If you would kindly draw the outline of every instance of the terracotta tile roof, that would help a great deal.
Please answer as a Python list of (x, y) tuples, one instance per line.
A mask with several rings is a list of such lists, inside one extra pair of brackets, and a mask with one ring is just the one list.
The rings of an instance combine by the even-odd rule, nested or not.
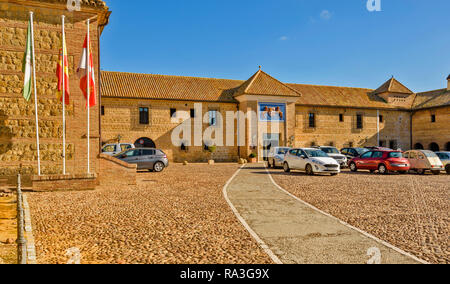
[(423, 109), (439, 107), (444, 106), (450, 106), (450, 92), (446, 89), (439, 89), (441, 90), (436, 90), (427, 92), (419, 93), (417, 94), (413, 105), (413, 109)]
[[(342, 87), (310, 85), (302, 84), (285, 84), (280, 82), (261, 71), (259, 71), (247, 81), (207, 78), (127, 73), (101, 71), (102, 97), (119, 98), (150, 99), (157, 99), (195, 101), (237, 103), (235, 97), (239, 94), (254, 94), (259, 95), (258, 91), (265, 95), (290, 95), (298, 97), (297, 105), (350, 107), (363, 108), (396, 109), (411, 109), (411, 106), (401, 107), (387, 103), (375, 93), (373, 89)], [(415, 109), (435, 107), (446, 105), (450, 105), (450, 93), (444, 89), (414, 95), (415, 99), (414, 104)]]
[(244, 81), (204, 78), (159, 75), (111, 72), (102, 71), (101, 75), (102, 97), (134, 98), (141, 99), (159, 99), (182, 100), (205, 101), (236, 102), (233, 96), (234, 92), (243, 84)]
[(374, 94), (389, 93), (398, 93), (407, 94), (411, 94), (415, 93), (413, 92), (393, 77), (390, 79), (381, 86), (376, 90), (373, 92)]
[(234, 96), (236, 97), (247, 94), (252, 95), (282, 96), (291, 97), (300, 97), (301, 95), (298, 91), (293, 89), (287, 85), (279, 81), (261, 70), (256, 73), (240, 87)]
[(385, 102), (384, 100), (373, 93), (373, 89), (345, 87), (324, 86), (297, 84), (287, 84), (297, 90), (303, 95), (297, 102), (297, 104), (302, 105), (331, 106), (347, 107), (368, 108), (393, 109), (398, 109), (398, 106), (393, 106)]

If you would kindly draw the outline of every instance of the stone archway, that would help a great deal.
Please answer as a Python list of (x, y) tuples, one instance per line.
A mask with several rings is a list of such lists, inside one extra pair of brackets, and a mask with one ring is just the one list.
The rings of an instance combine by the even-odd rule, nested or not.
[(446, 147), (445, 146), (446, 151), (450, 151), (450, 142), (447, 142)]
[(429, 151), (430, 150), (434, 152), (439, 152), (440, 150), (440, 146), (436, 143), (431, 143), (429, 147)]
[(423, 145), (421, 143), (417, 143), (416, 145), (415, 143), (414, 150), (424, 150), (425, 149)]
[(135, 143), (134, 144), (136, 148), (156, 148), (156, 146), (155, 142), (151, 139), (146, 137), (142, 137), (142, 138), (137, 139)]

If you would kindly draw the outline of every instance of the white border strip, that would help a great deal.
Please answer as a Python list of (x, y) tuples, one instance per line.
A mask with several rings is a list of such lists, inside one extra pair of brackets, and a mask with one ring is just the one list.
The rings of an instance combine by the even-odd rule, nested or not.
[(223, 193), (224, 197), (231, 209), (234, 214), (244, 227), (256, 241), (258, 244), (272, 260), (274, 263), (279, 264), (283, 264), (281, 261), (273, 252), (264, 242), (250, 227), (237, 210), (231, 202), (228, 196), (227, 189), (228, 187), (235, 178), (246, 165), (243, 165), (231, 178), (226, 184), (223, 188)]
[(32, 225), (31, 218), (30, 209), (26, 194), (23, 194), (24, 221), (27, 243), (27, 264), (36, 264), (37, 262), (35, 243), (35, 238), (34, 240)]
[(338, 218), (327, 213), (308, 203), (302, 200), (298, 197), (292, 194), (277, 184), (273, 178), (266, 166), (265, 169), (271, 180), (274, 185), (282, 191), (293, 198), (302, 203), (308, 207), (320, 213), (337, 221), (343, 225), (362, 234), (367, 237), (399, 253), (411, 258), (420, 263), (425, 264), (429, 264), (429, 263), (421, 259), (398, 248), (393, 245), (374, 236), (343, 221)]

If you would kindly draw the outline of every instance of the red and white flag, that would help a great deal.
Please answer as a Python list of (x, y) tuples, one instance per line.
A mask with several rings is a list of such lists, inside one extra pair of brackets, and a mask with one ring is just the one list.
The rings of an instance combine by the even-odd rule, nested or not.
[[(88, 39), (87, 34), (84, 42), (82, 55), (79, 66), (77, 70), (78, 75), (81, 79), (80, 80), (80, 87), (83, 92), (86, 100), (86, 107), (88, 107), (87, 98), (87, 80), (88, 74), (86, 66), (87, 60), (87, 52), (88, 42), (87, 44)], [(90, 101), (89, 106), (92, 107), (97, 104), (97, 97), (95, 83), (95, 76), (93, 58), (90, 45), (90, 39), (89, 41), (89, 75), (90, 79), (89, 86), (90, 87), (89, 100)]]

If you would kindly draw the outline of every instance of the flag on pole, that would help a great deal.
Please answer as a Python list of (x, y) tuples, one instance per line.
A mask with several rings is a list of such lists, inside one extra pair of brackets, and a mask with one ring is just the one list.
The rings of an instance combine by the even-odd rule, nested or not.
[(68, 57), (67, 52), (67, 48), (65, 40), (65, 36), (63, 33), (61, 42), (62, 44), (60, 51), (59, 59), (57, 67), (58, 87), (58, 89), (57, 96), (60, 101), (63, 102), (62, 92), (63, 78), (63, 71), (62, 73), (63, 65), (63, 59), (64, 61), (64, 78), (65, 100), (65, 104), (68, 105), (70, 104), (70, 99), (69, 78)]
[[(83, 47), (82, 55), (77, 73), (81, 79), (80, 82), (80, 87), (86, 99), (86, 108), (87, 106), (87, 95), (88, 97), (87, 90), (87, 83), (88, 79), (87, 70), (86, 66), (87, 60), (88, 37), (86, 36)], [(90, 102), (89, 105), (91, 107), (96, 106), (97, 102), (96, 96), (95, 79), (95, 74), (94, 69), (93, 58), (90, 45), (90, 39), (89, 41), (89, 74), (90, 78), (89, 83), (90, 90), (89, 97)]]
[(32, 82), (31, 78), (32, 68), (32, 49), (31, 44), (32, 40), (31, 27), (31, 22), (29, 22), (28, 26), (27, 39), (26, 48), (23, 60), (23, 65), (22, 70), (24, 74), (24, 83), (23, 96), (26, 101), (29, 101), (31, 97), (32, 91)]

